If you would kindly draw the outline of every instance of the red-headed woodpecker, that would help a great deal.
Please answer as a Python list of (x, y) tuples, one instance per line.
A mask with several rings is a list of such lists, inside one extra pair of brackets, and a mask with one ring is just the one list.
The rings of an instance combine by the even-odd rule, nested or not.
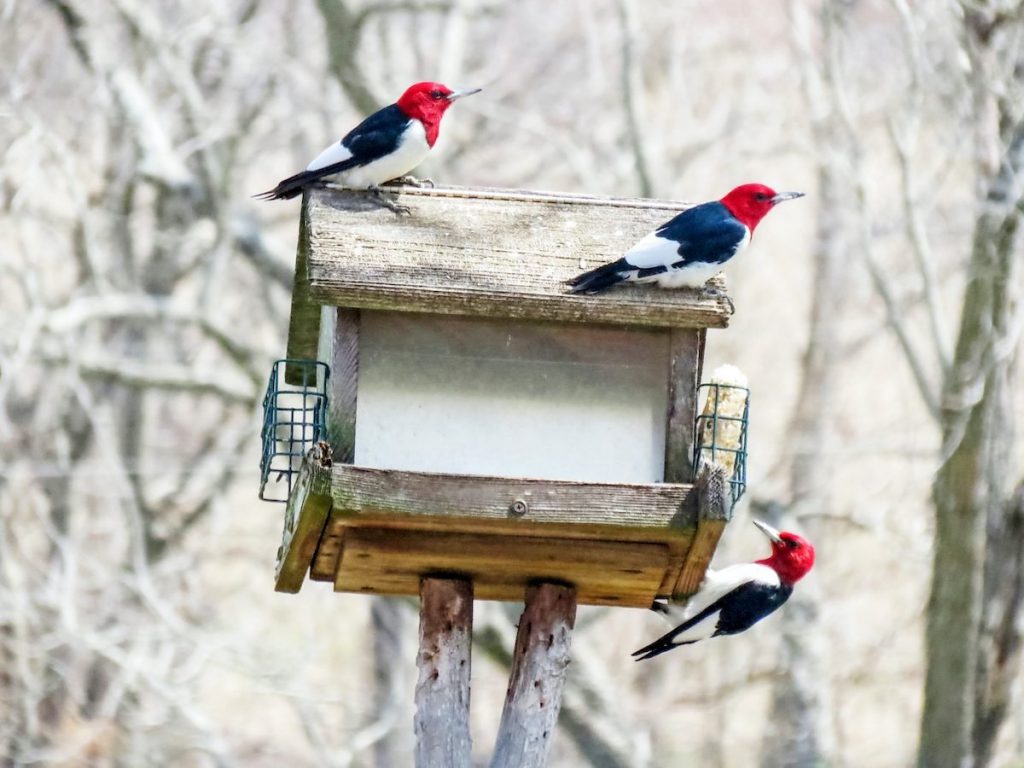
[[(744, 184), (732, 190), (720, 200), (697, 205), (684, 211), (635, 244), (621, 259), (581, 274), (569, 281), (572, 293), (594, 293), (622, 282), (653, 282), (663, 288), (701, 288), (713, 277), (723, 270), (727, 262), (747, 246), (758, 223), (779, 202), (804, 196), (796, 192), (777, 192), (762, 184)], [(716, 291), (708, 291), (708, 295), (717, 295)]]
[(375, 188), (384, 183), (404, 176), (425, 159), (436, 142), (441, 121), (448, 108), (458, 99), (479, 92), (479, 88), (455, 91), (440, 83), (422, 82), (410, 86), (396, 102), (372, 114), (339, 141), (326, 148), (301, 172), (283, 180), (273, 189), (255, 196), (264, 199), (288, 199), (298, 196), (306, 185), (321, 180), (331, 180), (351, 188)]
[(664, 615), (669, 622), (678, 625), (661, 638), (631, 654), (639, 660), (649, 659), (677, 647), (713, 637), (740, 633), (775, 611), (786, 602), (793, 590), (793, 585), (811, 570), (815, 557), (814, 548), (809, 542), (794, 533), (777, 531), (756, 519), (753, 523), (768, 536), (772, 543), (772, 556), (752, 563), (738, 564), (716, 571), (709, 569), (699, 589), (685, 604), (679, 605), (656, 602), (651, 609)]

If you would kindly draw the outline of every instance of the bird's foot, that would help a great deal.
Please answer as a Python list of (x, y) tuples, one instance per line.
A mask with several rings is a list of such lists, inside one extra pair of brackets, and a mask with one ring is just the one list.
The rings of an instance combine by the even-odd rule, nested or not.
[(379, 186), (372, 186), (368, 188), (380, 205), (392, 211), (397, 215), (411, 215), (411, 209), (407, 206), (399, 204), (385, 196), (384, 190)]
[(384, 184), (391, 186), (406, 185), (418, 188), (434, 188), (435, 184), (433, 180), (429, 178), (420, 179), (411, 175), (404, 175), (388, 181)]
[(735, 314), (735, 307), (730, 297), (722, 290), (718, 288), (704, 286), (700, 293), (701, 299), (724, 299), (728, 306), (730, 315)]

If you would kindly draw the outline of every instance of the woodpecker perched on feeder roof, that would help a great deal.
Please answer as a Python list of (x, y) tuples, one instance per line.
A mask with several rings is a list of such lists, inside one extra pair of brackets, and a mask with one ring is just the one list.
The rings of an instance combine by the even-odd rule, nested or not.
[(754, 523), (772, 542), (772, 556), (752, 563), (738, 564), (716, 571), (709, 569), (699, 589), (685, 604), (679, 605), (655, 602), (651, 609), (664, 615), (668, 622), (678, 625), (668, 633), (632, 654), (638, 661), (652, 658), (677, 647), (713, 637), (740, 633), (775, 611), (786, 602), (792, 592), (794, 584), (811, 570), (815, 557), (814, 548), (809, 542), (794, 533), (778, 531), (755, 519)]
[(283, 180), (273, 189), (255, 196), (264, 199), (288, 199), (298, 196), (306, 185), (319, 180), (332, 180), (351, 188), (375, 188), (384, 183), (405, 176), (426, 158), (437, 140), (441, 120), (447, 110), (456, 100), (480, 92), (479, 88), (455, 91), (440, 83), (422, 82), (410, 86), (396, 102), (372, 114), (339, 141), (326, 148), (301, 172)]
[[(727, 262), (747, 246), (758, 223), (777, 203), (804, 196), (797, 192), (776, 192), (763, 184), (744, 184), (732, 190), (722, 200), (707, 202), (687, 209), (638, 242), (618, 260), (581, 274), (568, 281), (572, 293), (595, 293), (622, 282), (652, 282), (663, 288), (702, 288), (713, 277), (723, 270)], [(719, 295), (715, 290), (704, 290), (708, 296)]]

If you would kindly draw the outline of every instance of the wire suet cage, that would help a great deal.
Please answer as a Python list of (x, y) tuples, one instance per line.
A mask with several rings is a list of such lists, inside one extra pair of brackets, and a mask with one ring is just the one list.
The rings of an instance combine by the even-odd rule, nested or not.
[[(330, 371), (326, 364), (317, 360), (281, 359), (273, 364), (263, 402), (263, 424), (261, 432), (262, 452), (260, 467), (261, 475), (259, 499), (286, 504), (291, 493), (294, 481), (303, 457), (314, 444), (326, 436), (327, 388)], [(293, 378), (297, 370), (300, 374), (301, 384), (291, 385), (285, 383), (286, 368)]]
[(700, 465), (705, 462), (714, 462), (726, 468), (733, 503), (737, 502), (746, 490), (747, 439), (748, 431), (750, 390), (746, 387), (714, 382), (702, 384), (698, 388), (698, 403), (703, 392), (703, 409), (699, 412), (695, 422), (695, 445), (693, 467), (695, 477)]

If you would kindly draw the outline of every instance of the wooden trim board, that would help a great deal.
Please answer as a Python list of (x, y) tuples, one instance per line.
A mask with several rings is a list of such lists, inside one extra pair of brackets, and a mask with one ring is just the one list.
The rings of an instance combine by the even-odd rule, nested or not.
[(281, 592), (298, 592), (301, 587), (306, 571), (315, 555), (331, 509), (330, 484), (330, 460), (307, 456), (303, 461), (287, 504), (282, 542), (278, 551), (275, 590)]
[[(309, 225), (307, 205), (308, 193), (303, 195), (303, 205), (300, 217), (300, 225), (292, 293), (286, 357), (290, 359), (313, 359), (317, 357), (320, 331), (321, 310), (319, 304), (311, 298), (308, 268)], [(285, 371), (285, 383), (295, 385), (303, 384), (305, 372), (302, 367), (288, 365)]]
[(558, 535), (570, 538), (614, 538), (627, 541), (665, 541), (666, 537), (688, 536), (697, 524), (696, 496), (690, 484), (621, 484), (503, 478), (373, 469), (335, 463), (332, 469), (331, 492), (337, 519), (345, 518), (345, 525), (446, 530), (454, 528), (520, 535)]
[(332, 471), (332, 512), (311, 568), (312, 580), (334, 581), (336, 590), (391, 594), (415, 594), (420, 575), (452, 574), (479, 580), (477, 594), (483, 599), (518, 600), (527, 584), (546, 578), (575, 583), (583, 604), (648, 606), (655, 596), (670, 592), (697, 525), (696, 495), (691, 486), (667, 484), (609, 484), (484, 477), (383, 470), (336, 464)]
[(683, 570), (691, 578), (700, 577), (718, 539), (707, 533), (720, 533), (725, 524), (700, 518), (694, 486), (679, 484), (604, 484), (448, 475), (372, 469), (336, 464), (316, 474), (320, 496), (329, 493), (330, 505), (324, 517), (322, 504), (299, 503), (299, 514), (315, 518), (305, 527), (319, 530), (318, 546), (306, 561), (312, 580), (333, 582), (335, 590), (379, 594), (417, 594), (422, 576), (444, 576), (472, 578), (479, 599), (519, 600), (526, 586), (542, 579), (575, 584), (582, 604), (647, 607), (655, 597), (672, 594)]

